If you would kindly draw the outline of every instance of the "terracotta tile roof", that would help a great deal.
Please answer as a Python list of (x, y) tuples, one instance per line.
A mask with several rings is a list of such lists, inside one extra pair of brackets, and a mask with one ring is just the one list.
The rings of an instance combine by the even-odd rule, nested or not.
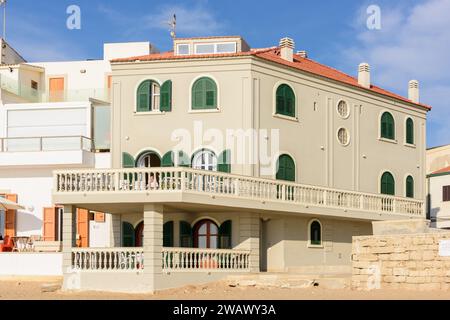
[(443, 168), (434, 172), (431, 173), (431, 175), (446, 173), (450, 173), (450, 165), (449, 167)]
[(431, 111), (431, 106), (419, 103), (415, 103), (408, 99), (399, 95), (373, 85), (369, 89), (358, 84), (358, 79), (333, 68), (319, 63), (310, 59), (301, 57), (300, 55), (295, 54), (293, 63), (280, 58), (280, 51), (278, 47), (270, 47), (272, 48), (252, 49), (249, 51), (234, 53), (195, 55), (174, 55), (173, 51), (134, 57), (115, 59), (111, 61), (112, 63), (139, 62), (163, 60), (201, 59), (215, 58), (234, 57), (253, 56), (264, 60), (273, 62), (305, 72), (320, 76), (365, 90), (386, 96), (391, 98), (416, 105)]

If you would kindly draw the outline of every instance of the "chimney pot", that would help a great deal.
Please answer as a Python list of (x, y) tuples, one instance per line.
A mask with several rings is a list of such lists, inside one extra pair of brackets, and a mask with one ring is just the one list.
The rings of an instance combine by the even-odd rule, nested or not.
[(408, 86), (408, 99), (415, 103), (419, 103), (420, 99), (419, 98), (419, 82), (416, 80), (410, 80)]
[(358, 84), (366, 88), (370, 88), (371, 84), (370, 79), (370, 67), (368, 63), (361, 63), (358, 68)]
[(286, 37), (281, 39), (279, 44), (280, 48), (280, 52), (281, 58), (287, 61), (292, 62), (293, 62), (293, 57), (294, 47), (295, 47), (293, 39)]
[(299, 50), (301, 51), (297, 51), (297, 54), (302, 58), (308, 58), (308, 56), (307, 51), (303, 50)]

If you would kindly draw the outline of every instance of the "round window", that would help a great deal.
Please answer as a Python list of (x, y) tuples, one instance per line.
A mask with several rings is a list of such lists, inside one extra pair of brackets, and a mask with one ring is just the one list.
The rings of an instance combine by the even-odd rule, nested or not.
[(340, 144), (344, 146), (348, 145), (349, 143), (349, 136), (348, 131), (344, 128), (340, 128), (337, 133), (337, 137)]
[(337, 107), (338, 114), (343, 118), (347, 118), (349, 115), (349, 109), (347, 104), (344, 100), (340, 100)]

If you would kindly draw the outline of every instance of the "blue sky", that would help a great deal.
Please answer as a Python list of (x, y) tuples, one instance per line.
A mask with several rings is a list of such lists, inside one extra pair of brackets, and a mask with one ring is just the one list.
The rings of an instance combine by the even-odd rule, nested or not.
[[(450, 143), (450, 18), (450, 0), (404, 0), (398, 1), (380, 0), (366, 1), (348, 0), (332, 1), (278, 0), (240, 1), (230, 0), (162, 1), (148, 0), (110, 1), (90, 0), (44, 0), (40, 1), (8, 0), (8, 14), (7, 41), (30, 61), (72, 60), (102, 57), (102, 42), (138, 41), (149, 40), (161, 50), (169, 50), (171, 45), (167, 22), (175, 12), (178, 19), (178, 36), (242, 35), (252, 47), (266, 47), (276, 45), (282, 36), (292, 37), (296, 43), (296, 50), (307, 50), (311, 58), (354, 75), (360, 62), (370, 62), (373, 83), (405, 96), (407, 95), (407, 81), (417, 78), (421, 84), (421, 101), (434, 107), (428, 118), (427, 142), (429, 147)], [(70, 30), (66, 28), (67, 6), (76, 4), (81, 8), (81, 30)], [(367, 16), (366, 9), (373, 3), (381, 8), (381, 30), (369, 30), (366, 25)]]

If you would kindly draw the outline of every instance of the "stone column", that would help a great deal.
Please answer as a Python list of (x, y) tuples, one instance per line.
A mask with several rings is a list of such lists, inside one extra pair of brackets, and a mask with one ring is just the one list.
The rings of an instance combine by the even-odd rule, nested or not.
[(237, 249), (250, 250), (250, 268), (251, 272), (260, 272), (260, 220), (258, 214), (250, 213), (240, 215), (239, 224), (239, 233), (240, 243)]
[(146, 287), (152, 292), (159, 289), (160, 281), (162, 274), (162, 259), (163, 237), (163, 205), (147, 204), (144, 207), (144, 223), (143, 240), (144, 262), (144, 270), (143, 270)]
[(62, 229), (62, 242), (63, 264), (62, 263), (64, 280), (63, 289), (69, 290), (73, 289), (77, 289), (78, 283), (74, 277), (72, 269), (72, 248), (76, 247), (76, 208), (71, 205), (65, 205), (62, 220), (63, 218)]

